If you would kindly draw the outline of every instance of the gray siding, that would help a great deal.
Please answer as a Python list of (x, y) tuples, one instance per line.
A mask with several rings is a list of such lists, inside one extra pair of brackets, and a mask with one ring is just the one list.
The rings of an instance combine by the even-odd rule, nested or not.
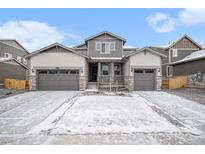
[(173, 66), (173, 75), (175, 76), (184, 75), (188, 75), (199, 72), (205, 72), (205, 59), (201, 60), (199, 60), (185, 63), (174, 65)]
[[(104, 34), (96, 38), (92, 39), (88, 41), (88, 56), (93, 57), (122, 57), (123, 46), (123, 42), (120, 40), (109, 35)], [(104, 42), (102, 41), (109, 42), (115, 42), (115, 49), (116, 49), (115, 51), (111, 51), (111, 53), (109, 54), (101, 54), (100, 51), (96, 51), (95, 48), (96, 50), (95, 44), (96, 46), (96, 42), (102, 42), (100, 41)]]
[(27, 52), (16, 48), (5, 44), (0, 42), (0, 57), (4, 57), (4, 54), (7, 53), (11, 53), (13, 57), (13, 58), (17, 59), (17, 56), (20, 56), (22, 61), (21, 63), (23, 63), (23, 59), (26, 54), (27, 56)]
[(173, 57), (173, 52), (171, 49), (171, 62), (175, 62), (180, 60), (184, 58), (194, 52), (198, 50), (178, 50), (178, 56), (177, 57)]
[(3, 83), (5, 77), (6, 78), (13, 78), (17, 79), (26, 80), (26, 69), (23, 67), (19, 65), (10, 64), (6, 63), (0, 63), (0, 83)]

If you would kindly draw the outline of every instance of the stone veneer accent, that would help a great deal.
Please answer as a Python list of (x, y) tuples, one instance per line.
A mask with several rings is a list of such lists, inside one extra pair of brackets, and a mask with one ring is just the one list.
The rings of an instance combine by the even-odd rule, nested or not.
[(32, 90), (36, 90), (37, 87), (36, 83), (37, 85), (36, 80), (36, 76), (34, 75), (29, 75), (29, 89)]
[(134, 76), (125, 76), (124, 79), (124, 83), (126, 86), (126, 87), (129, 91), (133, 91), (134, 89)]
[(81, 76), (80, 74), (79, 79), (79, 90), (85, 90), (87, 87), (87, 76)]
[(162, 76), (156, 76), (156, 90), (159, 90), (157, 91), (161, 90), (162, 84)]

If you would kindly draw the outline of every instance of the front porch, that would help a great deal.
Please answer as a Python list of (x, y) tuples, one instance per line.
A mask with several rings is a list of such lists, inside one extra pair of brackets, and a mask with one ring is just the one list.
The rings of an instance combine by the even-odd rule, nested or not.
[(89, 67), (88, 72), (89, 70), (88, 83), (88, 88), (90, 83), (90, 85), (94, 85), (95, 82), (98, 89), (115, 89), (122, 88), (126, 87), (124, 85), (123, 66), (123, 63), (121, 62), (89, 62)]

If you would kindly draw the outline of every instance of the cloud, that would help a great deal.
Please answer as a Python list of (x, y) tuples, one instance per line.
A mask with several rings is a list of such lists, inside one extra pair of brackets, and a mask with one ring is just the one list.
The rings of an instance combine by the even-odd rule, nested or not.
[(158, 12), (156, 13), (155, 14), (148, 17), (146, 19), (150, 27), (151, 26), (154, 30), (155, 31), (159, 33), (164, 33), (173, 31), (175, 29), (176, 23), (175, 19), (170, 18), (169, 16), (163, 13)]
[(56, 42), (62, 43), (65, 39), (68, 40), (78, 40), (82, 38), (80, 36), (73, 33), (65, 33), (60, 31), (60, 30), (53, 26), (48, 25), (47, 23), (43, 22), (28, 20), (18, 20), (20, 21), (14, 20), (10, 20), (0, 25), (0, 38), (14, 38), (18, 40), (22, 45), (30, 51), (36, 50), (40, 48), (50, 44)]
[(185, 9), (179, 13), (179, 18), (182, 23), (183, 24), (187, 26), (194, 26), (205, 22), (205, 9)]
[(156, 33), (165, 33), (174, 31), (177, 27), (178, 26), (195, 26), (200, 24), (205, 23), (205, 9), (192, 9), (188, 8), (190, 9), (184, 9), (178, 13), (177, 17), (170, 17), (169, 15), (159, 12), (158, 12), (153, 15), (147, 17), (146, 19), (148, 23), (148, 25), (152, 27)]

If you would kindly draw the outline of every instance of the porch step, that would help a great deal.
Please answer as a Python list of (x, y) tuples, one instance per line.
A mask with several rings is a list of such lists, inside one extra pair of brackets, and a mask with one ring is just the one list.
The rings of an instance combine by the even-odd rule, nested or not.
[(88, 88), (86, 89), (91, 90), (98, 90), (97, 83), (98, 82), (88, 82)]
[(127, 91), (127, 89), (125, 85), (123, 84), (112, 84), (110, 89), (110, 84), (108, 84), (102, 83), (104, 84), (99, 84), (99, 89), (102, 90), (110, 90), (111, 89), (113, 91)]

